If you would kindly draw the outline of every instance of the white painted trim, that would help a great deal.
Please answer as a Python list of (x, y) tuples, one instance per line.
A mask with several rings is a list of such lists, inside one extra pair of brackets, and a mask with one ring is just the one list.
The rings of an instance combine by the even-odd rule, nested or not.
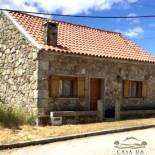
[(3, 12), (8, 18), (8, 19), (12, 20), (11, 21), (23, 35), (35, 46), (39, 49), (42, 49), (42, 46), (38, 44), (30, 34), (16, 21), (7, 11), (3, 11)]

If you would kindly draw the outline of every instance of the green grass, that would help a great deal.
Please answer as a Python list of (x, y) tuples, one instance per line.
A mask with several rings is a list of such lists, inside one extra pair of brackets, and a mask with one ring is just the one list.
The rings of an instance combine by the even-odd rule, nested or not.
[(11, 107), (7, 107), (3, 104), (0, 104), (0, 123), (2, 126), (11, 128), (14, 127), (20, 127), (18, 126), (27, 124), (31, 125), (35, 124), (35, 121), (36, 117), (34, 115), (30, 114), (29, 115), (20, 108), (17, 109), (16, 107), (16, 109)]

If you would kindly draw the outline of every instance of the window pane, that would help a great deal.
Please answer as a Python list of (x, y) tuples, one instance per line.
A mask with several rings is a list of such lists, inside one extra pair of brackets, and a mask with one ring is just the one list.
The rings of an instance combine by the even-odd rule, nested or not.
[(138, 97), (142, 97), (142, 82), (138, 82)]
[(141, 97), (142, 95), (142, 82), (136, 81), (132, 81), (131, 84), (131, 97)]
[(73, 80), (62, 80), (62, 87), (61, 96), (68, 97), (72, 97), (73, 95)]
[(132, 80), (131, 87), (131, 97), (136, 97), (137, 95), (137, 82), (133, 82)]

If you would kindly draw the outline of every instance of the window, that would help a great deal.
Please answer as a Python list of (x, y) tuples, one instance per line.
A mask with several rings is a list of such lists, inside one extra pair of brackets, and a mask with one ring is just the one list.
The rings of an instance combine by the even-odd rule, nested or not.
[(60, 82), (60, 91), (59, 89), (60, 93), (60, 96), (63, 97), (76, 97), (76, 93), (77, 95), (76, 90), (76, 86), (77, 80), (75, 79), (61, 79)]
[(126, 97), (137, 98), (146, 97), (147, 95), (147, 81), (136, 81), (124, 80), (123, 83), (123, 96)]
[(54, 76), (49, 78), (49, 96), (52, 97), (84, 97), (85, 95), (85, 79), (82, 77), (64, 77)]
[(131, 97), (142, 97), (142, 82), (136, 81), (131, 81)]

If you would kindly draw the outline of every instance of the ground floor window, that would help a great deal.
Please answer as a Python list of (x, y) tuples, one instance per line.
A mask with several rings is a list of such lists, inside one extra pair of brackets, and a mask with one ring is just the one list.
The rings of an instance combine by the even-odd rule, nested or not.
[(49, 79), (49, 91), (50, 97), (84, 97), (85, 95), (85, 78), (83, 77), (75, 77), (59, 76), (51, 76)]
[(140, 81), (131, 81), (131, 97), (142, 97), (142, 82)]
[(124, 80), (123, 83), (123, 95), (124, 97), (139, 98), (146, 97), (147, 95), (147, 90), (148, 92), (147, 85), (147, 81), (138, 81)]
[(62, 97), (76, 97), (77, 95), (77, 88), (76, 90), (77, 84), (77, 78), (63, 78), (65, 79), (60, 79), (60, 85), (59, 90), (61, 98)]

